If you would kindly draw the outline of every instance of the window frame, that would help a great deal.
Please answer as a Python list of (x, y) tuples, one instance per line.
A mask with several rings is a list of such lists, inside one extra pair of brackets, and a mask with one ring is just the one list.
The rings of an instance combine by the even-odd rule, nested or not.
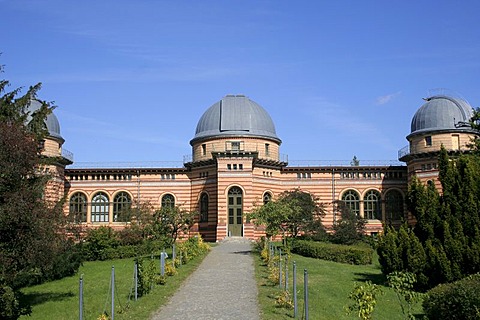
[[(72, 222), (77, 223), (86, 223), (87, 221), (87, 215), (88, 207), (87, 196), (82, 192), (76, 192), (71, 195), (69, 202), (69, 215), (72, 220)], [(77, 218), (80, 217), (80, 219)]]
[(106, 192), (101, 191), (94, 194), (92, 198), (91, 205), (91, 223), (109, 223), (110, 203), (110, 198)]

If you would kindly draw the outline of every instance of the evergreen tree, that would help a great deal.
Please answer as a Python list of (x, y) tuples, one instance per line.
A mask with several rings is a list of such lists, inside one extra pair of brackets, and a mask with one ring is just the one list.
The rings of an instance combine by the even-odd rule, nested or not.
[[(8, 301), (0, 301), (5, 308), (0, 308), (0, 318), (7, 317), (14, 319), (27, 310), (18, 303), (18, 288), (45, 278), (57, 277), (59, 268), (75, 271), (79, 264), (73, 263), (69, 253), (73, 252), (62, 229), (65, 225), (62, 207), (62, 203), (49, 203), (44, 198), (45, 185), (49, 178), (41, 170), (48, 160), (41, 155), (39, 146), (47, 133), (45, 122), (46, 117), (51, 110), (49, 104), (44, 102), (39, 110), (32, 114), (28, 114), (28, 107), (31, 100), (35, 98), (41, 84), (32, 87), (21, 97), (19, 89), (4, 93), (9, 82), (3, 79), (0, 83), (0, 271), (0, 288), (5, 292), (13, 292)], [(9, 315), (2, 314), (2, 310), (9, 310)]]
[(401, 257), (401, 253), (399, 249), (398, 232), (394, 228), (390, 226), (385, 226), (384, 234), (379, 237), (379, 240), (377, 250), (382, 271), (385, 274), (389, 274), (392, 272), (400, 270), (404, 270), (403, 261)]
[[(424, 186), (415, 176), (409, 185), (407, 201), (409, 209), (416, 221), (415, 225), (410, 227), (402, 226), (398, 232), (387, 227), (378, 247), (383, 272), (406, 271), (414, 273), (418, 280), (416, 289), (427, 289), (441, 283), (454, 281), (480, 271), (480, 182), (478, 178), (480, 174), (480, 153), (477, 149), (473, 153), (457, 155), (453, 158), (449, 156), (446, 150), (442, 147), (439, 156), (439, 177), (442, 187), (441, 194), (437, 190), (432, 182)], [(475, 144), (480, 147), (480, 143)]]

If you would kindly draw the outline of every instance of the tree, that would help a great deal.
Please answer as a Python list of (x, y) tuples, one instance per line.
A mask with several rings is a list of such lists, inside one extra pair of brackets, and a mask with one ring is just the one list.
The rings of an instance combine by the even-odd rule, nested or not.
[(325, 214), (324, 206), (318, 202), (318, 198), (308, 192), (302, 191), (299, 189), (295, 189), (291, 191), (286, 191), (279, 195), (279, 201), (290, 208), (286, 223), (286, 226), (288, 231), (292, 237), (297, 237), (302, 232), (308, 234), (314, 234), (323, 233), (324, 229), (322, 224), (321, 219)]
[[(44, 120), (52, 108), (47, 102), (42, 102), (42, 107), (36, 113), (28, 114), (28, 107), (31, 100), (36, 98), (36, 94), (42, 85), (38, 84), (30, 88), (25, 95), (20, 96), (20, 88), (9, 92), (5, 92), (9, 82), (1, 79), (0, 85), (0, 241), (0, 286), (4, 292), (9, 292), (9, 287), (15, 297), (8, 308), (10, 315), (4, 315), (0, 309), (0, 318), (7, 316), (14, 319), (28, 310), (18, 304), (18, 289), (23, 286), (38, 281), (43, 278), (57, 276), (56, 263), (60, 262), (58, 258), (71, 252), (71, 247), (63, 231), (65, 223), (62, 207), (63, 203), (49, 203), (44, 198), (45, 185), (50, 177), (42, 172), (41, 168), (48, 163), (48, 159), (41, 156), (40, 142), (48, 135)], [(71, 266), (64, 266), (70, 270)]]
[(275, 201), (272, 200), (260, 206), (255, 206), (254, 210), (248, 215), (248, 219), (253, 221), (258, 226), (264, 226), (266, 235), (269, 238), (275, 237), (281, 233), (283, 237), (284, 237), (287, 230), (286, 226), (288, 218), (291, 214), (291, 209), (285, 202)]
[(173, 207), (165, 206), (155, 212), (153, 216), (153, 220), (150, 227), (150, 231), (154, 239), (164, 241), (169, 245), (174, 244), (180, 235), (188, 232), (194, 223), (194, 219), (197, 214), (196, 212), (191, 212), (183, 209), (178, 205)]
[(276, 200), (272, 200), (261, 206), (255, 206), (254, 210), (249, 215), (249, 219), (253, 220), (255, 224), (265, 226), (266, 230), (267, 236), (274, 236), (280, 233), (284, 235), (287, 233), (292, 237), (296, 237), (302, 233), (313, 235), (323, 234), (325, 231), (323, 227), (321, 219), (325, 213), (324, 208), (312, 194), (302, 191), (299, 189), (293, 189), (295, 190), (282, 192)]
[(347, 207), (343, 201), (338, 201), (334, 204), (337, 206), (337, 209), (340, 213), (340, 219), (334, 224), (333, 228), (332, 241), (336, 243), (349, 245), (361, 240), (365, 233), (365, 229), (366, 219), (361, 218), (360, 216), (353, 212)]

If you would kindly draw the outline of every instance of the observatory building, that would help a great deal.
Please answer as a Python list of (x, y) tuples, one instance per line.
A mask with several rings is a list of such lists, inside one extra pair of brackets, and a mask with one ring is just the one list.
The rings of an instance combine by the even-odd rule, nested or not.
[(186, 210), (199, 212), (191, 231), (200, 233), (206, 241), (217, 241), (229, 236), (240, 236), (256, 240), (265, 234), (263, 228), (255, 225), (246, 216), (254, 207), (275, 198), (284, 191), (298, 189), (313, 194), (325, 206), (327, 213), (322, 221), (326, 227), (332, 226), (338, 218), (334, 203), (341, 200), (354, 212), (367, 219), (366, 230), (370, 235), (382, 231), (384, 223), (399, 224), (408, 218), (405, 202), (408, 181), (414, 174), (426, 183), (430, 181), (439, 186), (437, 164), (438, 154), (442, 145), (452, 154), (467, 150), (467, 145), (477, 133), (468, 125), (474, 111), (467, 102), (459, 98), (441, 95), (429, 97), (413, 116), (410, 133), (406, 136), (409, 145), (399, 151), (399, 162), (394, 165), (339, 164), (335, 165), (289, 166), (287, 158), (280, 153), (282, 140), (277, 135), (274, 121), (263, 107), (244, 95), (227, 95), (208, 108), (199, 119), (194, 135), (190, 142), (192, 153), (183, 163), (183, 167), (158, 167), (84, 168), (72, 166), (73, 156), (62, 149), (63, 142), (58, 121), (54, 114), (48, 115), (47, 124), (50, 135), (45, 141), (44, 154), (59, 159), (50, 170), (55, 175), (51, 185), (59, 198), (65, 195), (67, 200), (66, 213), (75, 217), (76, 221), (88, 227), (107, 226), (114, 228), (122, 228), (130, 222), (122, 212), (132, 205), (148, 204), (155, 208), (178, 205)]

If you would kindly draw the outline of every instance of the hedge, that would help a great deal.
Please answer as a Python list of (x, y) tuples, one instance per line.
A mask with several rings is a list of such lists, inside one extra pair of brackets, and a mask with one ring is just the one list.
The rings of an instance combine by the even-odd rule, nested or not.
[(302, 240), (297, 240), (292, 243), (292, 252), (299, 254), (303, 256), (326, 260), (343, 263), (359, 265), (366, 265), (372, 263), (373, 255), (373, 249), (366, 247), (341, 245), (323, 242), (318, 242)]
[(480, 319), (480, 274), (475, 274), (458, 281), (452, 283), (439, 285), (428, 291), (423, 303), (424, 311), (428, 318), (429, 319), (460, 319), (465, 320), (476, 319)]

